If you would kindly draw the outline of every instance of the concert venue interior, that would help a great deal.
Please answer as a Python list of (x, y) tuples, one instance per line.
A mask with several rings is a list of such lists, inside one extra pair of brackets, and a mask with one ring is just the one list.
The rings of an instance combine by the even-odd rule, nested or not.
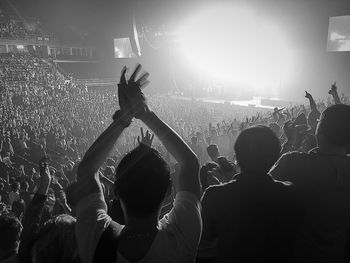
[(244, 262), (333, 263), (350, 262), (350, 0), (0, 0), (0, 263), (18, 262), (22, 263), (162, 262), (187, 263)]

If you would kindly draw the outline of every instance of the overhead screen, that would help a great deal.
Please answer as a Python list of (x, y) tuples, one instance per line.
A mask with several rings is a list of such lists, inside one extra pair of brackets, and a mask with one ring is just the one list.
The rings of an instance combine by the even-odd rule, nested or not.
[(350, 15), (346, 15), (348, 16), (344, 16), (330, 17), (329, 22), (328, 41), (327, 46), (327, 50), (330, 51), (338, 52), (345, 51), (350, 51)]
[(136, 57), (135, 53), (133, 51), (130, 40), (129, 38), (116, 38), (118, 39), (114, 39), (114, 57), (117, 58), (132, 58)]

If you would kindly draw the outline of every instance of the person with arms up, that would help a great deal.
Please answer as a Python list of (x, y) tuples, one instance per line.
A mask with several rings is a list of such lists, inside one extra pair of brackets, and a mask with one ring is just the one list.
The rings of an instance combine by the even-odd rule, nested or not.
[[(148, 73), (143, 74), (137, 81), (136, 76), (142, 68), (139, 64), (128, 80), (125, 78), (126, 68), (123, 69), (118, 90), (120, 109), (114, 114), (112, 123), (99, 137), (88, 150), (79, 166), (78, 171), (76, 190), (76, 197), (78, 201), (76, 209), (77, 218), (76, 233), (80, 258), (83, 263), (103, 262), (194, 262), (201, 232), (199, 168), (198, 158), (184, 141), (148, 107), (141, 88), (147, 81)], [(163, 200), (171, 189), (169, 167), (156, 150), (150, 148), (150, 135), (143, 136), (141, 144), (125, 156), (121, 161), (116, 171), (115, 192), (120, 201), (125, 218), (125, 226), (115, 223), (107, 214), (107, 207), (102, 192), (98, 170), (105, 161), (122, 132), (131, 124), (133, 117), (141, 120), (151, 129), (177, 161), (181, 167), (176, 186), (177, 191), (172, 210), (159, 221), (159, 215)]]

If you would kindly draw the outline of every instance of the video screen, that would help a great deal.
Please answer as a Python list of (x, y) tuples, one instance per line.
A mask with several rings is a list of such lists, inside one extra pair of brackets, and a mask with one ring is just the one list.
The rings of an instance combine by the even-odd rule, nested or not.
[(329, 22), (328, 41), (327, 46), (327, 50), (330, 51), (334, 51), (338, 52), (345, 51), (350, 51), (350, 15), (348, 15), (344, 16), (330, 17)]
[(131, 43), (129, 38), (116, 38), (118, 39), (114, 39), (114, 57), (117, 58), (132, 58), (136, 57), (136, 56), (132, 49)]

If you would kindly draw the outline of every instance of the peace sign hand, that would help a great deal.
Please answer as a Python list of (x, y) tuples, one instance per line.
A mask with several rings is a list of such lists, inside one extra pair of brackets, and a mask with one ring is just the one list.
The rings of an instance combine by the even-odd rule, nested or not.
[(145, 136), (144, 134), (142, 126), (140, 129), (141, 131), (141, 141), (139, 136), (137, 137), (138, 143), (141, 145), (142, 144), (150, 148), (151, 148), (152, 143), (154, 138), (154, 134), (151, 135), (151, 134), (147, 129), (146, 134)]

